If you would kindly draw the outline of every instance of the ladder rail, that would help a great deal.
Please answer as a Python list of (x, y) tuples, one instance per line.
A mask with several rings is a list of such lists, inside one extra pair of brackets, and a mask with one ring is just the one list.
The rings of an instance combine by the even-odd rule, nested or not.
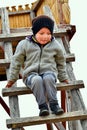
[[(70, 97), (72, 100), (71, 102), (71, 99), (69, 104), (68, 102), (68, 105), (74, 104), (74, 107), (71, 106), (71, 110), (69, 111), (75, 110), (76, 110), (76, 111), (81, 109), (82, 111), (75, 113), (75, 112), (70, 112), (69, 114), (71, 113), (71, 118), (70, 115), (67, 116), (67, 113), (63, 113), (65, 114), (67, 118), (65, 118), (61, 116), (60, 115), (61, 121), (62, 122), (66, 121), (70, 121), (74, 120), (79, 119), (79, 121), (83, 130), (86, 130), (87, 126), (86, 128), (87, 120), (86, 121), (87, 117), (87, 113), (84, 103), (82, 99), (81, 92), (80, 94), (79, 88), (75, 89), (72, 89), (68, 90), (69, 88), (65, 91), (67, 91), (67, 95), (69, 95), (70, 93)], [(24, 124), (25, 125), (21, 124), (22, 125), (18, 124), (14, 125), (14, 121), (16, 120), (12, 118), (16, 118), (19, 119), (19, 123), (22, 119), (21, 117), (20, 119), (20, 114), (18, 100), (18, 95), (14, 94), (16, 95), (9, 96), (9, 100), (10, 110), (11, 110), (10, 113), (12, 119), (11, 120), (7, 120), (7, 125), (8, 127), (12, 127), (13, 130), (20, 130), (24, 128), (22, 127), (26, 125)], [(50, 115), (50, 117), (48, 116), (49, 119), (44, 118), (41, 123), (46, 123), (47, 127), (48, 130), (53, 130), (53, 128), (51, 124), (51, 123), (55, 123), (53, 124), (55, 125), (57, 129), (62, 130), (64, 129), (63, 125), (60, 125), (59, 122), (60, 122), (59, 118), (54, 116), (55, 115)], [(6, 9), (2, 9), (1, 11), (2, 15), (1, 15), (3, 23), (2, 30), (3, 30), (3, 34), (10, 34), (10, 32), (8, 20), (8, 15)], [(62, 35), (63, 39), (61, 39), (60, 37), (55, 39), (60, 40), (61, 43), (64, 51), (67, 55), (68, 54), (70, 53), (69, 46), (69, 36), (64, 34)], [(13, 55), (11, 42), (8, 41), (8, 38), (7, 41), (4, 42), (5, 58), (7, 61), (10, 57), (11, 60), (12, 55)], [(71, 81), (76, 81), (76, 79), (73, 73), (71, 62), (70, 64), (68, 60), (67, 61), (67, 72), (69, 76)], [(44, 10), (47, 16), (47, 14), (50, 16), (49, 14), (50, 12), (51, 14), (51, 12), (48, 7), (44, 7)], [(6, 69), (7, 78), (8, 80), (9, 74), (9, 70), (8, 65)], [(28, 122), (27, 122), (26, 121), (28, 118), (26, 118), (25, 117), (25, 122), (28, 123), (30, 124), (27, 125), (31, 125), (31, 123), (30, 123), (29, 122), (31, 118), (32, 118), (31, 116), (28, 121)], [(57, 25), (55, 23), (55, 31), (59, 30), (58, 29)], [(33, 12), (31, 15), (31, 20), (35, 15)], [(38, 119), (39, 118), (41, 119), (41, 117), (40, 117), (36, 118), (37, 119), (37, 123), (35, 124), (39, 124)], [(14, 89), (16, 88), (16, 84), (14, 84), (12, 88)], [(13, 124), (10, 124), (9, 125), (9, 121), (11, 121), (10, 123), (12, 123), (13, 120)], [(64, 103), (64, 109), (65, 107), (65, 101), (63, 101)], [(74, 114), (77, 114), (75, 115), (74, 116), (73, 118), (72, 115)], [(48, 9), (49, 11), (49, 12), (48, 14), (47, 12)], [(64, 96), (65, 98), (66, 100), (66, 95)], [(21, 126), (21, 128), (17, 128), (19, 127)], [(5, 20), (5, 21), (3, 20), (4, 18)], [(73, 58), (71, 57), (70, 57), (71, 59)], [(6, 65), (5, 62), (4, 65)], [(69, 100), (68, 97), (67, 100)], [(33, 125), (34, 122), (32, 122)], [(4, 39), (5, 41), (5, 36)], [(11, 63), (6, 63), (9, 64)], [(10, 50), (10, 54), (9, 52)], [(62, 89), (61, 91), (63, 91)], [(75, 107), (76, 105), (76, 109)], [(82, 117), (81, 115), (82, 113)], [(52, 15), (51, 16), (52, 18)], [(69, 91), (69, 94), (68, 93)], [(79, 106), (81, 107), (78, 107)], [(83, 120), (84, 119), (86, 120)], [(9, 126), (10, 125), (12, 126)], [(72, 128), (73, 130), (73, 127)]]
[[(9, 26), (8, 13), (6, 9), (7, 8), (1, 8), (1, 12), (2, 26), (2, 30), (3, 34), (10, 34)], [(19, 111), (18, 101), (18, 97), (16, 95), (15, 98), (11, 97), (9, 97), (10, 112), (10, 115), (13, 119), (14, 115), (19, 117), (20, 116)], [(7, 59), (11, 59), (11, 58), (13, 54), (12, 49), (12, 44), (10, 42), (6, 42), (8, 43), (4, 44), (4, 48), (5, 58)], [(9, 74), (9, 69), (10, 68), (6, 69), (7, 78), (8, 80)], [(11, 105), (14, 104), (15, 100), (16, 102), (16, 108), (15, 105)], [(22, 130), (20, 128), (18, 129), (18, 128), (14, 130)]]

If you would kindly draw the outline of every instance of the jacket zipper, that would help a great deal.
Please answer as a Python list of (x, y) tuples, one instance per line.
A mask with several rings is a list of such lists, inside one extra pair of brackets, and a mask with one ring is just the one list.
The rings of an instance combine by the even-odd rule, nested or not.
[(40, 72), (40, 65), (42, 53), (43, 47), (43, 45), (41, 45), (40, 50), (40, 55), (38, 68), (38, 75)]

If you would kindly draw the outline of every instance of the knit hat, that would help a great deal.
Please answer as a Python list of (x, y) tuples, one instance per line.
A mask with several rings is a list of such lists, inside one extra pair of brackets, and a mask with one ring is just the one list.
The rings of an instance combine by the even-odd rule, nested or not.
[(41, 15), (36, 17), (32, 20), (32, 29), (34, 36), (41, 28), (45, 27), (49, 29), (52, 35), (54, 26), (54, 21), (49, 17), (45, 15)]

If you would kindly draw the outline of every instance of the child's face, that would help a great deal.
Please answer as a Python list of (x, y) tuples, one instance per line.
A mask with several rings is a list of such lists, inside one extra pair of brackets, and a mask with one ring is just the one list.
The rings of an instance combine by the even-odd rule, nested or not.
[(45, 28), (40, 29), (36, 34), (35, 37), (38, 42), (38, 43), (43, 45), (46, 44), (51, 41), (51, 37), (52, 37), (51, 33), (49, 29), (44, 27)]

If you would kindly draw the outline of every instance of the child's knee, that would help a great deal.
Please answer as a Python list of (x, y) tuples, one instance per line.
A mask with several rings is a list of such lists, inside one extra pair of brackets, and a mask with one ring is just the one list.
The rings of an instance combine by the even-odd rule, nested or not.
[(50, 74), (45, 74), (43, 78), (43, 81), (46, 82), (54, 82), (55, 80), (55, 76), (53, 74), (49, 73)]
[(39, 76), (37, 75), (33, 77), (31, 82), (34, 84), (38, 84), (42, 83), (42, 78)]

